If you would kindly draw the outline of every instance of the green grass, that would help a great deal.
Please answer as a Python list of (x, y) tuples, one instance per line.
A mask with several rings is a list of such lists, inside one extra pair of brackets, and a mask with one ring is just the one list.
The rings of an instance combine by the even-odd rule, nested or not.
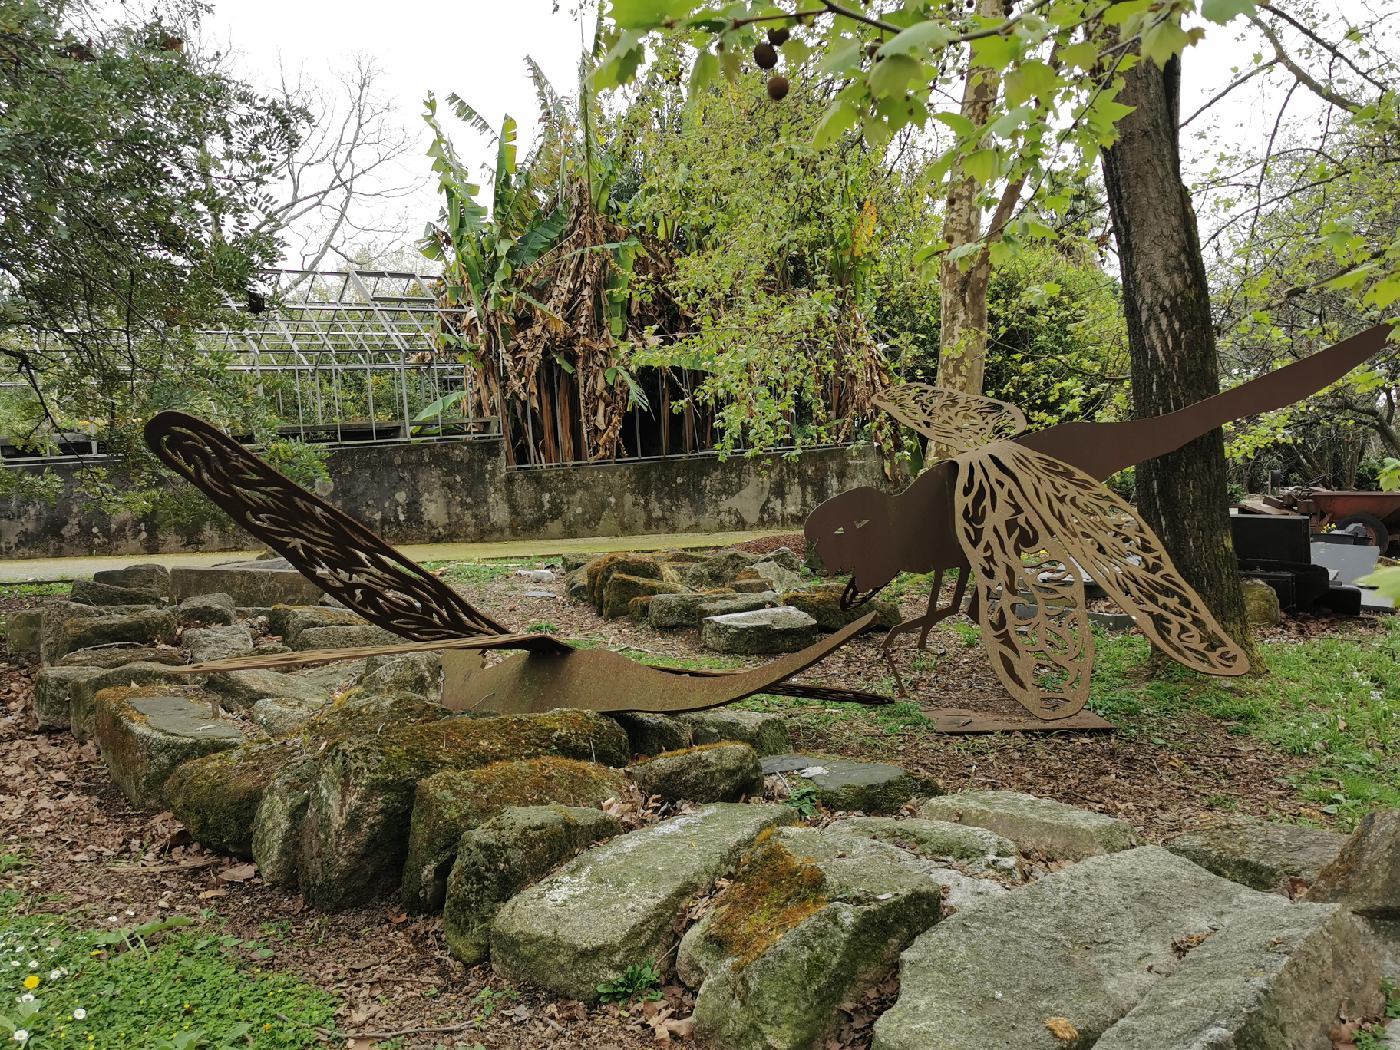
[(1382, 636), (1340, 632), (1304, 641), (1260, 645), (1263, 673), (1235, 679), (1208, 677), (1167, 662), (1147, 675), (1148, 644), (1143, 638), (1128, 635), (1100, 639), (1090, 706), (1118, 726), (1120, 732), (1170, 741), (1173, 721), (1193, 712), (1227, 723), (1231, 731), (1259, 739), (1307, 761), (1310, 768), (1295, 785), (1322, 810), (1351, 823), (1372, 808), (1400, 805), (1400, 622), (1393, 622)]
[(33, 583), (12, 583), (0, 584), (0, 599), (22, 597), (61, 596), (66, 596), (70, 594), (72, 589), (72, 582), (63, 582)]
[(542, 556), (533, 556), (525, 558), (474, 562), (460, 561), (429, 561), (422, 563), (425, 569), (435, 572), (442, 570), (442, 577), (453, 582), (472, 584), (488, 583), (512, 576), (520, 569), (543, 568), (557, 563), (559, 559)]
[[(0, 894), (0, 1045), (46, 1050), (52, 1048), (183, 1050), (254, 1046), (271, 1050), (298, 1050), (319, 1045), (315, 1027), (332, 1027), (335, 1005), (330, 995), (290, 975), (263, 970), (257, 963), (268, 952), (255, 944), (220, 935), (184, 919), (138, 929), (109, 932), (79, 929), (58, 916), (21, 914), (15, 894)], [(28, 1032), (27, 1042), (13, 1039), (15, 1030)]]

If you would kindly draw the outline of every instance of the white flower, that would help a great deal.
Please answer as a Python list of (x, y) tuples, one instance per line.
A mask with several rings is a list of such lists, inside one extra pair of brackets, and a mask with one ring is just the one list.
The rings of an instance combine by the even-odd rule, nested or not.
[(73, 1011), (72, 1016), (75, 1020), (81, 1021), (86, 1019), (87, 1011), (82, 1008), (78, 1008)]
[(31, 1002), (35, 1001), (35, 996), (31, 993), (26, 992), (18, 997), (17, 1001), (23, 1003)]
[(29, 1036), (29, 1032), (25, 1029), (19, 1029), (14, 1031), (13, 1036), (14, 1041), (23, 1044), (28, 1042)]
[(58, 969), (50, 970), (49, 977), (50, 981), (57, 980), (63, 976), (63, 972)]

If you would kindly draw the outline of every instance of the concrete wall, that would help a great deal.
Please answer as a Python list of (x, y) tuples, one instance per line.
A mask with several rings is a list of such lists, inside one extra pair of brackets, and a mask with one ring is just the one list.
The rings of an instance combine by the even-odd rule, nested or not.
[[(469, 541), (721, 531), (799, 526), (811, 509), (830, 496), (858, 485), (881, 485), (880, 461), (871, 446), (813, 450), (794, 458), (774, 456), (720, 460), (710, 457), (507, 470), (498, 438), (465, 441), (350, 446), (332, 449), (328, 461), (331, 482), (326, 498), (392, 542)], [(111, 555), (247, 548), (250, 540), (239, 531), (210, 525), (197, 513), (185, 523), (82, 509), (71, 485), (55, 505), (0, 499), (0, 557), (21, 558), (92, 554)]]

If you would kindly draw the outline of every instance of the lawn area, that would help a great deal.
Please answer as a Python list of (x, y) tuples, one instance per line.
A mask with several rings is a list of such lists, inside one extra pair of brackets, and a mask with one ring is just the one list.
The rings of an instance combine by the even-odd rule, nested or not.
[[(272, 953), (257, 943), (218, 933), (218, 920), (169, 919), (134, 928), (122, 927), (117, 917), (106, 930), (82, 929), (60, 916), (22, 913), (17, 893), (0, 893), (0, 1035), (11, 1044), (40, 1050), (85, 1047), (94, 1050), (220, 1050), (251, 1045), (288, 1050), (319, 1045), (316, 1028), (332, 1028), (336, 1003), (328, 994), (292, 976), (262, 969), (258, 962)], [(0, 857), (0, 867), (23, 865), (23, 859), (11, 854)]]

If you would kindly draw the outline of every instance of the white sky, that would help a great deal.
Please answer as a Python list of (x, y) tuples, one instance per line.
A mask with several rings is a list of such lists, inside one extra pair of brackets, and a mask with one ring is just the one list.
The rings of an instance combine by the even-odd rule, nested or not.
[[(420, 118), (423, 100), (430, 89), (442, 98), (455, 90), (496, 127), (507, 112), (520, 122), (522, 148), (530, 142), (537, 104), (524, 59), (532, 55), (561, 94), (573, 94), (578, 56), (594, 25), (591, 13), (584, 16), (585, 24), (570, 14), (577, 0), (562, 0), (557, 14), (551, 0), (303, 0), (214, 0), (214, 12), (205, 26), (208, 45), (232, 52), (235, 69), (248, 80), (265, 85), (276, 82), (280, 66), (295, 78), (331, 85), (359, 54), (371, 56), (381, 71), (380, 93), (395, 103), (401, 123), (427, 145), (427, 134)], [(1198, 129), (1239, 143), (1256, 141), (1266, 134), (1273, 115), (1267, 101), (1277, 93), (1279, 80), (1261, 77), (1226, 99), (1182, 136), (1188, 164), (1203, 155)], [(1231, 67), (1247, 66), (1257, 45), (1237, 43), (1238, 31), (1212, 26), (1204, 42), (1188, 50), (1183, 81), (1182, 115), (1187, 115), (1232, 79)], [(402, 222), (405, 243), (411, 242), (438, 210), (421, 147), (407, 157), (400, 181), (423, 180), (417, 190), (395, 206), (394, 225)], [(490, 157), (490, 145), (481, 136), (448, 118), (447, 123), (459, 151), (477, 173)], [(1338, 0), (1337, 10), (1371, 7), (1370, 0)]]

